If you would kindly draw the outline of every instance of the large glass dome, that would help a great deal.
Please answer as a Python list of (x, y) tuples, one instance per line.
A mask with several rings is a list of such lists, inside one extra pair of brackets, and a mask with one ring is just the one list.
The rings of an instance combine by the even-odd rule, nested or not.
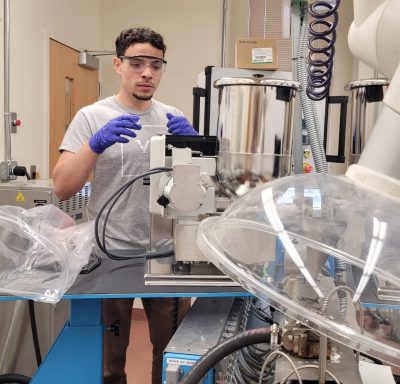
[[(202, 221), (199, 227), (197, 238), (198, 245), (211, 262), (227, 275), (258, 297), (269, 302), (288, 316), (301, 322), (337, 341), (394, 365), (400, 366), (400, 336), (398, 314), (400, 307), (400, 205), (398, 201), (358, 186), (347, 178), (316, 174), (291, 176), (277, 179), (254, 189), (233, 203), (221, 216), (208, 218)], [(390, 301), (386, 301), (385, 292), (392, 295)]]

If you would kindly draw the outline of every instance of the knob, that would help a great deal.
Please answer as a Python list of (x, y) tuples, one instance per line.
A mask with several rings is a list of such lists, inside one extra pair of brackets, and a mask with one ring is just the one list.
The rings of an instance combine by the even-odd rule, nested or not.
[(307, 163), (303, 163), (303, 172), (306, 173), (311, 173), (313, 170), (313, 168), (311, 164)]

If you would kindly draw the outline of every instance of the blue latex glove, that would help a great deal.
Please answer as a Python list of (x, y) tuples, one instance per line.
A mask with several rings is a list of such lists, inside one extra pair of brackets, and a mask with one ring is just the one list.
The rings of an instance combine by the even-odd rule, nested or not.
[(171, 113), (167, 113), (166, 115), (169, 120), (167, 124), (169, 134), (170, 133), (173, 135), (194, 135), (192, 136), (198, 135), (198, 133), (192, 126), (186, 118), (182, 116), (175, 116)]
[(97, 131), (89, 140), (89, 145), (92, 151), (98, 154), (102, 154), (105, 149), (118, 142), (121, 143), (125, 143), (129, 142), (129, 139), (123, 136), (128, 136), (132, 138), (136, 137), (136, 133), (131, 130), (140, 130), (141, 126), (138, 122), (140, 117), (135, 115), (123, 115), (109, 121), (109, 122)]

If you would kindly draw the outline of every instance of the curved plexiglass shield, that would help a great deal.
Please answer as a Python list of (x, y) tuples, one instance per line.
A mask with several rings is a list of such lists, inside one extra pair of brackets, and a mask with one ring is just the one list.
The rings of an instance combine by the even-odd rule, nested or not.
[[(301, 322), (344, 344), (400, 367), (400, 331), (397, 326), (400, 306), (400, 266), (399, 260), (400, 240), (400, 203), (359, 187), (346, 178), (326, 175), (297, 175), (278, 179), (254, 189), (235, 202), (219, 217), (207, 218), (200, 223), (197, 239), (198, 245), (211, 262), (246, 289), (260, 298), (270, 302), (288, 316)], [(392, 295), (388, 302), (385, 293)]]

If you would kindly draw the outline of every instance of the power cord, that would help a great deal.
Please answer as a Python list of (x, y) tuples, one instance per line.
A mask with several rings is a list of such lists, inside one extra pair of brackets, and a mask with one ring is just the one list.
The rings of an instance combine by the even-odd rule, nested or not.
[[(119, 199), (130, 186), (138, 180), (154, 174), (165, 172), (172, 171), (172, 168), (164, 167), (160, 167), (151, 169), (148, 171), (135, 177), (124, 184), (115, 192), (111, 196), (100, 209), (95, 220), (95, 236), (96, 242), (102, 252), (113, 260), (122, 261), (132, 259), (143, 259), (156, 258), (169, 257), (173, 255), (175, 251), (170, 250), (159, 252), (147, 252), (130, 256), (121, 256), (108, 251), (106, 245), (106, 228), (109, 217), (114, 206)], [(99, 226), (100, 219), (110, 202), (111, 204), (109, 207), (103, 222), (103, 227), (100, 238), (99, 231), (100, 233)]]
[(28, 304), (30, 321), (31, 326), (32, 336), (35, 354), (37, 364), (38, 368), (40, 366), (42, 362), (42, 358), (40, 349), (38, 333), (36, 319), (35, 313), (34, 302), (33, 300), (28, 300)]

